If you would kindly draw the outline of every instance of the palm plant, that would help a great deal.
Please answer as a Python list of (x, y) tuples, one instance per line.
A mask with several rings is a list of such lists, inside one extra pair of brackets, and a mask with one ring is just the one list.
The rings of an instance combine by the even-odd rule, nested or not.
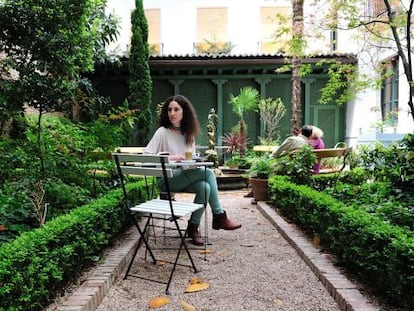
[[(240, 93), (237, 97), (230, 93), (230, 104), (232, 105), (233, 111), (237, 114), (240, 119), (239, 124), (239, 135), (243, 137), (247, 137), (245, 124), (244, 117), (244, 113), (248, 111), (255, 110), (257, 107), (259, 99), (259, 92), (255, 89), (251, 87), (245, 87), (240, 90)], [(245, 142), (240, 150), (241, 155), (245, 153), (246, 145)], [(246, 139), (243, 140), (246, 142)]]

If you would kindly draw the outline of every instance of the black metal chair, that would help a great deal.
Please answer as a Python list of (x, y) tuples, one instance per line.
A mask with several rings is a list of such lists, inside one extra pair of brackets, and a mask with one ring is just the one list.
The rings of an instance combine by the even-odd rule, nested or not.
[[(183, 265), (178, 263), (181, 252), (185, 251), (190, 262), (187, 266), (193, 269), (195, 274), (198, 271), (195, 265), (185, 238), (187, 234), (187, 230), (181, 228), (178, 220), (182, 217), (192, 215), (190, 214), (199, 209), (204, 208), (203, 204), (190, 203), (173, 200), (170, 190), (169, 182), (168, 178), (172, 177), (173, 171), (169, 164), (168, 156), (124, 153), (113, 153), (112, 155), (115, 161), (118, 173), (120, 177), (125, 199), (126, 206), (130, 213), (134, 223), (139, 232), (139, 240), (124, 277), (125, 280), (129, 275), (139, 278), (164, 284), (166, 284), (166, 294), (169, 294), (169, 288), (177, 265)], [(173, 228), (178, 234), (179, 241), (178, 246), (173, 247), (177, 252), (174, 262), (170, 262), (162, 260), (157, 260), (154, 254), (152, 246), (148, 237), (148, 229), (151, 223), (157, 216), (161, 219), (167, 219), (173, 223)], [(156, 178), (164, 178), (166, 199), (152, 199), (152, 192), (147, 193), (150, 197), (147, 201), (131, 207), (129, 201), (125, 186), (127, 178), (124, 177), (128, 175), (135, 175)], [(155, 265), (160, 261), (173, 264), (168, 281), (147, 278), (130, 273), (131, 268), (142, 242), (145, 246), (146, 250), (149, 254), (153, 264)], [(144, 224), (140, 225), (136, 218), (137, 216), (146, 218)], [(155, 180), (150, 183), (154, 186)], [(147, 184), (147, 190), (151, 186)]]

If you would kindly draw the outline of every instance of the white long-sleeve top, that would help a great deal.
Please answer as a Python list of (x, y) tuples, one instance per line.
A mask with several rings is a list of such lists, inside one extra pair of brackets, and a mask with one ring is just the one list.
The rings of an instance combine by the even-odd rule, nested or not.
[(185, 142), (185, 136), (182, 134), (172, 130), (166, 128), (161, 126), (156, 131), (148, 144), (145, 149), (145, 153), (153, 154), (157, 154), (163, 152), (167, 152), (171, 155), (179, 155), (184, 156), (186, 150), (191, 150), (194, 155), (195, 149), (195, 143), (189, 146)]

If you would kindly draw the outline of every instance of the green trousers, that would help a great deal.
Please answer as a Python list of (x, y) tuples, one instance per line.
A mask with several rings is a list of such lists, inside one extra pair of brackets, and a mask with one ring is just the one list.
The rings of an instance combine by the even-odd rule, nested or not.
[[(180, 169), (173, 173), (173, 177), (169, 178), (168, 181), (171, 192), (180, 192), (195, 193), (196, 195), (193, 202), (206, 205), (209, 202), (213, 215), (221, 214), (224, 212), (218, 198), (218, 188), (215, 174), (211, 169), (199, 168), (195, 168), (193, 169)], [(204, 209), (199, 209), (191, 215), (190, 222), (195, 225), (198, 225), (204, 212)], [(166, 191), (164, 180), (160, 178), (158, 184), (161, 191)]]

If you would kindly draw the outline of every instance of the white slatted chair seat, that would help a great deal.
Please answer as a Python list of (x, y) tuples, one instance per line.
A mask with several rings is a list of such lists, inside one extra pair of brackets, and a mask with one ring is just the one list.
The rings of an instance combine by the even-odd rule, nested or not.
[[(154, 199), (153, 200), (147, 201), (131, 208), (132, 211), (137, 212), (147, 213), (160, 214), (165, 215), (170, 217), (173, 216), (170, 208), (170, 204), (168, 200)], [(174, 216), (178, 217), (182, 217), (188, 215), (197, 210), (203, 208), (203, 204), (190, 203), (182, 202), (172, 201)]]

